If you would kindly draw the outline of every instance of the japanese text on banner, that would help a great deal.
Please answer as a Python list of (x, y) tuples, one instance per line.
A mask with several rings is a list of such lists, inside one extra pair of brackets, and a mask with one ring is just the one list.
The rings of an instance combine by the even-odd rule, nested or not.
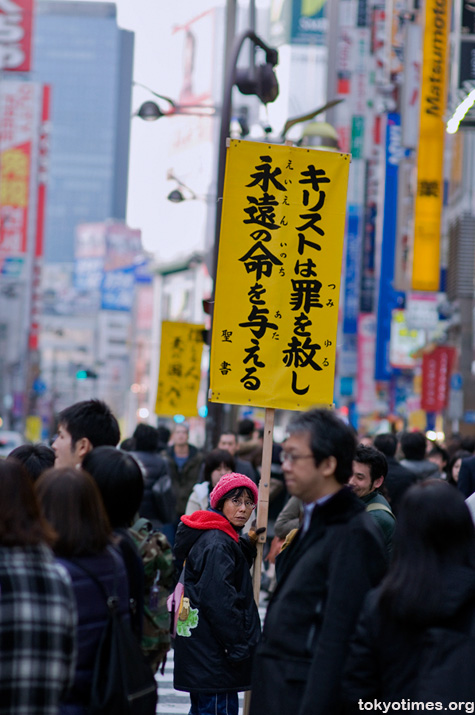
[(344, 233), (346, 198), (350, 158), (349, 154), (233, 140), (228, 148), (213, 325), (210, 376), (210, 399), (214, 401), (274, 408), (300, 409), (313, 404), (332, 404), (340, 279)]
[(164, 416), (179, 414), (189, 417), (196, 416), (198, 412), (197, 403), (200, 383), (204, 325), (167, 321), (162, 321), (159, 375), (155, 413)]

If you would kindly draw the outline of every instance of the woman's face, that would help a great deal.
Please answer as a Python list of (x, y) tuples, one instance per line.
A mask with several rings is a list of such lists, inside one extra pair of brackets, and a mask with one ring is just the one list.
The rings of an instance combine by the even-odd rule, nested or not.
[(215, 487), (220, 478), (224, 475), (232, 471), (230, 467), (223, 462), (216, 469), (211, 472), (211, 483), (212, 487)]
[(452, 468), (452, 474), (453, 480), (457, 483), (458, 481), (460, 469), (461, 468), (462, 458), (458, 458), (454, 463), (453, 467)]
[(255, 507), (254, 503), (247, 493), (244, 491), (240, 497), (235, 497), (224, 500), (223, 513), (233, 526), (240, 528), (246, 524)]

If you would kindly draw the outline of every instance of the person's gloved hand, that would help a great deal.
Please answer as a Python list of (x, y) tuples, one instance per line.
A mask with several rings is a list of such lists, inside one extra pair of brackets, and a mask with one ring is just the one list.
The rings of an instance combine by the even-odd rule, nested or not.
[(266, 531), (266, 527), (261, 527), (257, 530), (253, 525), (249, 530), (248, 534), (249, 538), (254, 545), (257, 543), (259, 535), (265, 532)]

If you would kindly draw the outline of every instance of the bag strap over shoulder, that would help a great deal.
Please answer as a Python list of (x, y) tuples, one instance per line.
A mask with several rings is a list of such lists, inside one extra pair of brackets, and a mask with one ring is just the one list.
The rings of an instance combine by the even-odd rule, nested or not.
[(395, 520), (396, 518), (394, 514), (391, 509), (387, 506), (383, 504), (377, 503), (371, 503), (366, 507), (366, 511), (369, 512), (379, 510), (384, 511), (390, 514), (393, 518)]
[(112, 556), (114, 563), (114, 590), (115, 594), (109, 594), (105, 586), (90, 569), (73, 557), (69, 560), (77, 567), (87, 574), (96, 585), (102, 593), (106, 601), (108, 607), (111, 611), (117, 609), (119, 601), (117, 593), (117, 557), (112, 547), (108, 546), (107, 550)]

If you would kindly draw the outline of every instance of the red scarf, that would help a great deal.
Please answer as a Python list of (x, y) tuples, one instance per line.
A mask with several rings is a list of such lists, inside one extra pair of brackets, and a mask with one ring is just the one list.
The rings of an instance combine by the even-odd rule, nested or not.
[(194, 529), (205, 530), (217, 529), (222, 531), (231, 537), (235, 542), (239, 542), (239, 535), (225, 516), (211, 511), (198, 510), (190, 515), (185, 515), (181, 517), (181, 521), (187, 526)]

